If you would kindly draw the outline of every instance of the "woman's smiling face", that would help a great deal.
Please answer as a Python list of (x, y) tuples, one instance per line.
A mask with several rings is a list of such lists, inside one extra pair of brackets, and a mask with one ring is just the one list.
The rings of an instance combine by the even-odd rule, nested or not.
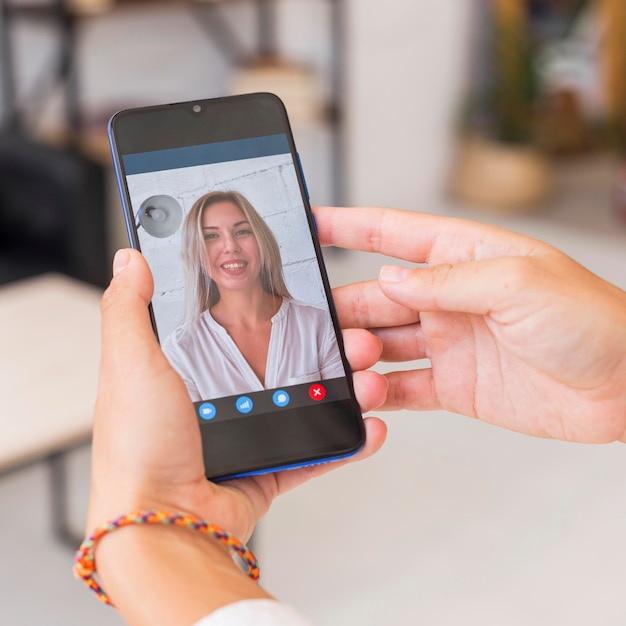
[(261, 256), (259, 245), (250, 224), (242, 210), (232, 202), (226, 201), (212, 204), (204, 210), (201, 220), (202, 232), (208, 259), (210, 276), (222, 291), (247, 289), (260, 282)]

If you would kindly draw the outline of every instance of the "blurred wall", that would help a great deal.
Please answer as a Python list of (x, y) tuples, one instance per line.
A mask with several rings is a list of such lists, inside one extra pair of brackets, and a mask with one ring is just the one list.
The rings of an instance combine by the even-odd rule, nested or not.
[(458, 98), (463, 85), (463, 74), (473, 2), (412, 0), (396, 0), (390, 4), (371, 0), (349, 0), (349, 32), (348, 55), (351, 70), (348, 81), (350, 155), (349, 178), (350, 199), (352, 203), (382, 205), (432, 212), (445, 186), (448, 165), (452, 154), (452, 133), (458, 109)]

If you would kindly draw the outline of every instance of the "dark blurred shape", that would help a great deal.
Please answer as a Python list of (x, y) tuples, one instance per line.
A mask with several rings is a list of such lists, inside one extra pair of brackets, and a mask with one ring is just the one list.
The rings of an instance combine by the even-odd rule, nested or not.
[[(0, 284), (15, 281), (46, 272), (59, 272), (98, 286), (104, 286), (108, 280), (105, 217), (105, 167), (88, 158), (81, 149), (82, 121), (75, 57), (76, 29), (77, 17), (65, 0), (56, 0), (46, 3), (29, 3), (0, 0), (0, 64), (2, 83), (2, 129), (0, 133)], [(13, 30), (24, 20), (35, 20), (47, 26), (58, 35), (59, 47), (49, 60), (50, 65), (28, 94), (19, 98)], [(35, 141), (37, 114), (56, 85), (62, 88), (65, 102), (62, 126), (62, 144), (48, 145)]]
[(516, 144), (527, 144), (531, 134), (531, 123), (532, 107), (537, 94), (537, 79), (533, 59), (535, 53), (533, 40), (528, 29), (528, 8), (525, 3), (517, 0), (494, 0), (492, 18), (493, 37), (492, 42), (492, 68), (493, 76), (492, 89), (489, 97), (492, 114), (494, 136), (501, 142)]
[(591, 147), (590, 126), (586, 123), (578, 95), (575, 91), (568, 89), (561, 89), (545, 96), (535, 112), (535, 143), (549, 154), (556, 155), (578, 154)]
[(75, 149), (57, 149), (39, 144), (17, 133), (0, 134), (0, 285), (50, 271), (60, 272), (95, 285), (104, 286), (108, 281), (109, 273), (106, 255), (105, 178), (103, 167), (81, 155)]
[(477, 0), (476, 35), (473, 46), (471, 77), (463, 122), (464, 130), (506, 144), (535, 146), (555, 156), (587, 152), (591, 149), (603, 149), (626, 153), (626, 0)]

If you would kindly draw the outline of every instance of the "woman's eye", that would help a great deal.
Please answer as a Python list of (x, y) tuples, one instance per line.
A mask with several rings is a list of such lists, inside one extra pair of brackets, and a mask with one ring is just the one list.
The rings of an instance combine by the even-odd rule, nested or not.
[(215, 233), (206, 233), (204, 236), (204, 241), (210, 241), (216, 239), (217, 239), (218, 235)]
[(236, 237), (237, 236), (244, 236), (251, 235), (252, 233), (252, 231), (248, 229), (241, 229), (235, 232)]

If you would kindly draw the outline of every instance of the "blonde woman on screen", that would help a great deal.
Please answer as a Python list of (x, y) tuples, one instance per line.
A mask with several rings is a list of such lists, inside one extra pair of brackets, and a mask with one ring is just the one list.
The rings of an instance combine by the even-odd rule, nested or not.
[(248, 200), (240, 193), (233, 191), (216, 191), (204, 195), (195, 202), (184, 221), (182, 255), (186, 279), (185, 317), (182, 323), (164, 342), (163, 348), (171, 363), (183, 378), (191, 397), (195, 401), (343, 376), (344, 372), (328, 310), (293, 300), (285, 284), (279, 248), (273, 233)]

